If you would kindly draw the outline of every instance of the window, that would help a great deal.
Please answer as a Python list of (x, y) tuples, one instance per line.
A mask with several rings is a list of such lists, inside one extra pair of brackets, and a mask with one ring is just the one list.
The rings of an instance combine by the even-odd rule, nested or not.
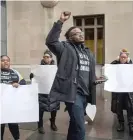
[(95, 55), (96, 60), (97, 64), (104, 64), (104, 59), (105, 55), (104, 54), (105, 50), (104, 52), (104, 15), (97, 15), (95, 16), (89, 16), (77, 17), (79, 16), (74, 17), (74, 25), (82, 29), (83, 32), (84, 30), (85, 36), (85, 45), (90, 48), (90, 49)]
[(7, 53), (7, 22), (6, 7), (6, 1), (1, 1), (1, 55), (6, 55)]
[(82, 19), (76, 19), (76, 26), (82, 26)]
[(86, 17), (88, 18), (84, 18), (85, 25), (94, 25), (94, 18), (90, 17)]

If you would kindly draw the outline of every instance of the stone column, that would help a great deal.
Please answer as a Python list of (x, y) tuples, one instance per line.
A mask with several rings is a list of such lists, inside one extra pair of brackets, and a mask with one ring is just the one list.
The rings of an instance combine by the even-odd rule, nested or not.
[[(44, 15), (45, 21), (44, 22), (45, 26), (44, 29), (45, 27), (44, 31), (45, 29), (44, 36), (45, 40), (47, 36), (52, 27), (54, 22), (55, 22), (55, 8), (54, 7), (58, 4), (58, 0), (54, 0), (52, 1), (41, 1), (41, 3), (44, 9)], [(56, 60), (55, 57), (54, 55), (54, 60)], [(45, 46), (46, 48), (48, 47), (46, 46)]]

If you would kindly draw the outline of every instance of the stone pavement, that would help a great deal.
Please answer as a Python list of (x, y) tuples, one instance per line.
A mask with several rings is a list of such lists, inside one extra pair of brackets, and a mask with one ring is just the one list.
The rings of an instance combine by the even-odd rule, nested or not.
[[(128, 127), (126, 124), (126, 129), (124, 133), (118, 133), (116, 130), (117, 121), (116, 120), (116, 116), (113, 115), (110, 110), (110, 102), (109, 100), (105, 100), (100, 96), (102, 95), (98, 95), (97, 98), (97, 114), (94, 122), (92, 123), (90, 120), (88, 124), (86, 124), (86, 140), (133, 140), (133, 138), (129, 137), (128, 132)], [(59, 130), (56, 132), (52, 132), (50, 128), (49, 119), (50, 115), (49, 113), (45, 113), (44, 116), (44, 127), (46, 132), (44, 135), (40, 134), (38, 134), (37, 127), (37, 123), (32, 123), (20, 124), (20, 132), (21, 136), (20, 140), (66, 140), (66, 136), (69, 122), (69, 118), (67, 112), (63, 112), (65, 107), (63, 103), (61, 103), (61, 109), (62, 110), (58, 111), (56, 123), (58, 127)], [(11, 140), (12, 138), (8, 129), (8, 128), (5, 129), (4, 140)], [(86, 118), (87, 120), (89, 119), (87, 118)]]

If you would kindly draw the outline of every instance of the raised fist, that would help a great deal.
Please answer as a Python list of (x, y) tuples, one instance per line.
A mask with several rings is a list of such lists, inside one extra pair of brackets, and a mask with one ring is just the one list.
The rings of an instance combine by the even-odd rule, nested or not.
[(60, 21), (63, 22), (64, 22), (70, 18), (71, 12), (67, 11), (63, 12), (62, 12), (60, 17)]

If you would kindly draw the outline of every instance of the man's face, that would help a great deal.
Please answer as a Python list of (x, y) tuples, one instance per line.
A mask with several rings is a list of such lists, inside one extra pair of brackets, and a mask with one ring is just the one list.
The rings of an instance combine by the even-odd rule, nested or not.
[(69, 39), (75, 42), (79, 43), (83, 43), (84, 41), (84, 33), (80, 30), (82, 29), (77, 28), (73, 28), (75, 29), (72, 29), (69, 35), (70, 36)]
[(52, 59), (50, 55), (48, 54), (47, 54), (43, 56), (43, 59), (46, 64), (51, 64)]
[(128, 57), (127, 54), (124, 53), (120, 55), (120, 62), (123, 64), (127, 62), (128, 61)]
[(10, 67), (10, 60), (7, 56), (3, 56), (1, 59), (1, 68), (3, 69), (6, 68), (4, 69), (9, 69)]

